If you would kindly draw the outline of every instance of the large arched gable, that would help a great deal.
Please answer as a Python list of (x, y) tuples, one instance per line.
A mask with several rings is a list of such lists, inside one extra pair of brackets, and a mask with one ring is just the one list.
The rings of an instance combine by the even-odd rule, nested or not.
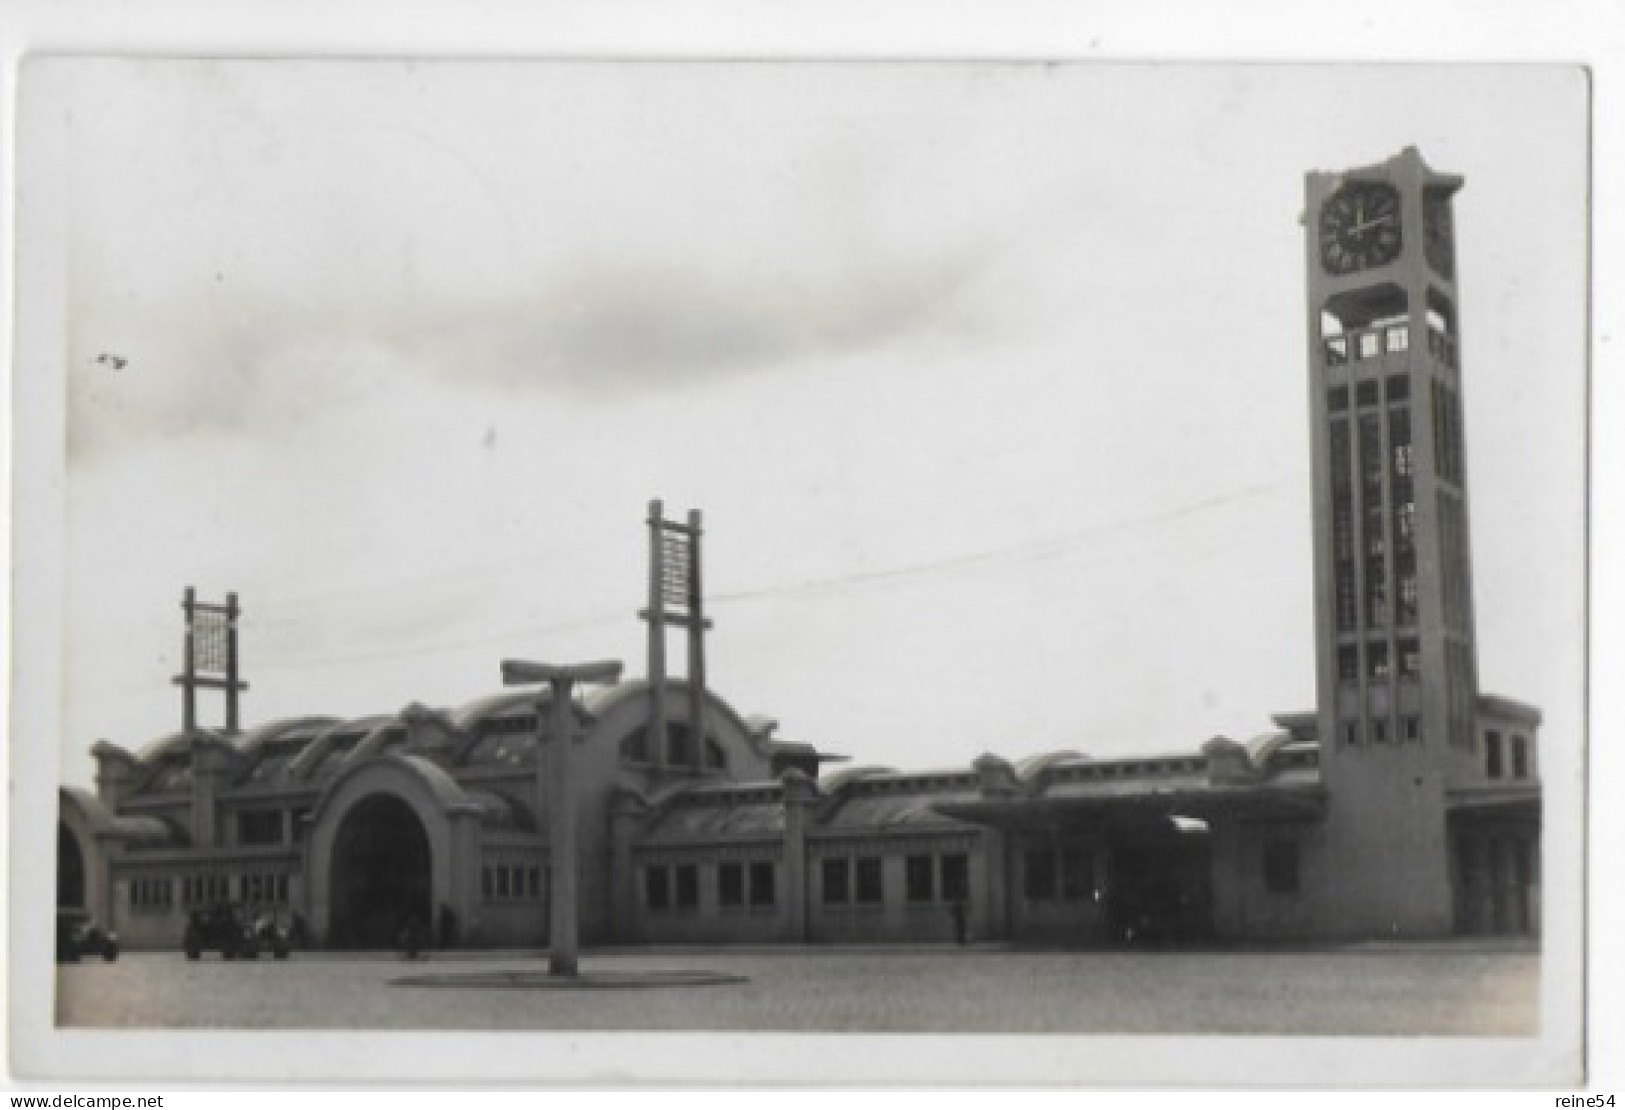
[(432, 898), (436, 904), (464, 910), (464, 895), (458, 877), (466, 873), (474, 829), (483, 811), (442, 768), (422, 757), (392, 753), (348, 767), (327, 786), (313, 809), (311, 833), (307, 841), (305, 866), (312, 917), (311, 925), (319, 939), (326, 939), (330, 923), (334, 851), (346, 816), (361, 802), (385, 794), (404, 803), (422, 825), (429, 842)]
[[(705, 692), (708, 733), (721, 746), (729, 778), (758, 778), (767, 775), (770, 759), (765, 734), (750, 726), (732, 706), (708, 688)], [(650, 716), (650, 684), (645, 680), (634, 680), (592, 692), (584, 699), (584, 707), (593, 720), (591, 742), (618, 751), (623, 741), (639, 728), (648, 725)], [(668, 720), (678, 724), (688, 724), (691, 711), (689, 685), (682, 681), (669, 681), (666, 688)]]

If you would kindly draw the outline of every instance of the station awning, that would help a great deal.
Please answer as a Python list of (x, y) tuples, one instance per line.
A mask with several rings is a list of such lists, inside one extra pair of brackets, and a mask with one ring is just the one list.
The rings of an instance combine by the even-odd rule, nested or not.
[(1327, 798), (1323, 788), (1283, 788), (1279, 786), (1235, 787), (1091, 795), (986, 798), (936, 803), (935, 808), (947, 816), (1002, 829), (1047, 828), (1059, 825), (1089, 825), (1180, 816), (1210, 821), (1243, 820), (1315, 820), (1324, 816)]
[(1541, 791), (1538, 785), (1523, 784), (1492, 787), (1476, 787), (1447, 791), (1446, 799), (1448, 814), (1454, 818), (1523, 818), (1538, 819), (1541, 811)]

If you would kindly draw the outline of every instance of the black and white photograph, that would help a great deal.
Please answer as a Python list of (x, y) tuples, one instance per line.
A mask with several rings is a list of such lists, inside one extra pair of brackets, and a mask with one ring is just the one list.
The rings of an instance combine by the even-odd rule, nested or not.
[(1591, 78), (1579, 65), (1044, 60), (134, 56), (30, 56), (18, 75), (13, 777), (12, 1000), (13, 1067), (33, 1078), (1133, 1084), (1564, 1086), (1583, 1080)]

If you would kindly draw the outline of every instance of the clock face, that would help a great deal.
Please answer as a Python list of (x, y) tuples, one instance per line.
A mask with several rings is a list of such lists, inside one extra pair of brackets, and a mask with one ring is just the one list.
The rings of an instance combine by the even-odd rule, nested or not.
[(1324, 203), (1319, 216), (1320, 260), (1326, 271), (1337, 276), (1386, 264), (1398, 256), (1403, 245), (1399, 193), (1392, 185), (1379, 182), (1357, 182), (1343, 186)]
[(1424, 219), (1425, 253), (1427, 260), (1436, 272), (1446, 278), (1453, 278), (1453, 230), (1451, 208), (1449, 198), (1442, 193), (1429, 193), (1424, 200)]

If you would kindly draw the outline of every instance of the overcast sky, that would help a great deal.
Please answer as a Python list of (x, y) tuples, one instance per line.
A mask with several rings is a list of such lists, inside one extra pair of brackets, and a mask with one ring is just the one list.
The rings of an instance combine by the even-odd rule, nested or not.
[(1190, 749), (1217, 733), (1244, 739), (1315, 700), (1302, 228), (1303, 173), (1377, 162), (1414, 143), (1434, 168), (1467, 178), (1456, 204), (1481, 684), (1544, 708), (1547, 744), (1579, 745), (1584, 426), (1585, 90), (1577, 70), (1551, 67), (1338, 67), (870, 64), (462, 64), (47, 62), (24, 74), (24, 110), (57, 140), (51, 160), (23, 160), (22, 229), (41, 210), (63, 214), (66, 288), (64, 777), (86, 783), (97, 738), (134, 749), (179, 725), (180, 592), (242, 597), (246, 724), (310, 712), (346, 716), (463, 703), (500, 687), (499, 660), (619, 658), (642, 674), (646, 501), (705, 512), (711, 684), (735, 708), (779, 718), (783, 734), (871, 763), (922, 768), (1064, 748), (1100, 755)]

